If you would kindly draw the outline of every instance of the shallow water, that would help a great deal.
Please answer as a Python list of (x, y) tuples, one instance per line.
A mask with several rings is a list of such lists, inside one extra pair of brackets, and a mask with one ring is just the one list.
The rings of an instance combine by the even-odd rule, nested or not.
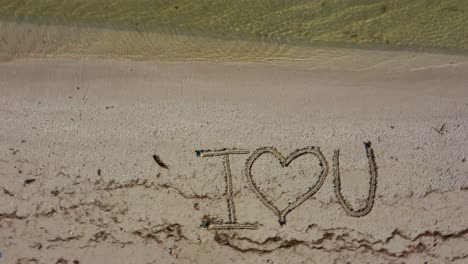
[[(142, 0), (18, 0), (14, 1), (0, 0), (0, 19), (3, 25), (26, 27), (34, 33), (33, 28), (41, 28), (41, 33), (31, 34), (32, 39), (27, 40), (10, 34), (21, 34), (21, 29), (10, 31), (1, 28), (0, 33), (3, 39), (4, 53), (15, 53), (6, 47), (8, 40), (13, 41), (15, 45), (25, 45), (38, 53), (46, 52), (39, 40), (45, 36), (53, 36), (59, 28), (66, 31), (53, 38), (55, 44), (48, 44), (52, 52), (75, 53), (74, 49), (66, 50), (81, 41), (67, 35), (74, 31), (79, 35), (97, 34), (94, 39), (90, 36), (86, 46), (94, 46), (89, 43), (107, 42), (100, 37), (108, 37), (110, 42), (120, 42), (113, 55), (111, 50), (102, 53), (106, 55), (123, 56), (132, 49), (144, 45), (154, 47), (145, 51), (146, 56), (158, 56), (167, 52), (169, 57), (175, 55), (192, 54), (194, 49), (198, 51), (200, 57), (213, 53), (213, 45), (201, 44), (193, 48), (189, 42), (187, 51), (178, 46), (186, 46), (187, 37), (201, 38), (217, 43), (227, 41), (236, 42), (229, 44), (222, 43), (222, 52), (227, 57), (237, 49), (240, 41), (250, 41), (251, 53), (247, 46), (241, 57), (259, 53), (267, 55), (283, 54), (278, 50), (290, 49), (290, 45), (304, 47), (339, 47), (418, 50), (464, 53), (468, 51), (468, 2), (463, 0), (430, 1), (426, 0), (409, 1), (405, 0), (338, 0), (328, 1), (242, 0), (237, 1), (215, 0), (180, 1)], [(100, 54), (82, 47), (80, 52), (87, 54)], [(161, 44), (167, 40), (169, 46), (161, 51)], [(137, 32), (137, 37), (126, 36), (123, 40), (120, 35), (130, 35)], [(266, 46), (274, 51), (260, 51)], [(105, 32), (115, 31), (114, 37)], [(22, 39), (21, 43), (13, 39)]]

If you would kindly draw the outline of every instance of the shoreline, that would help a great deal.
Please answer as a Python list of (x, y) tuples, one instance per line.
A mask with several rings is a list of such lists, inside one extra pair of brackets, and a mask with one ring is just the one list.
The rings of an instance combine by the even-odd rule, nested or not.
[(338, 44), (297, 45), (284, 43), (266, 42), (255, 40), (229, 39), (219, 39), (194, 35), (172, 34), (120, 30), (109, 28), (95, 28), (54, 25), (32, 24), (0, 21), (2, 39), (0, 39), (0, 57), (2, 61), (20, 58), (80, 58), (84, 57), (106, 59), (129, 59), (137, 61), (218, 61), (223, 62), (236, 61), (255, 62), (284, 60), (288, 61), (329, 60), (341, 55), (358, 54), (374, 57), (378, 54), (389, 57), (395, 54), (401, 54), (425, 56), (456, 57), (467, 57), (468, 53), (461, 51), (422, 49), (401, 49), (397, 47), (382, 48), (369, 46), (349, 46)]

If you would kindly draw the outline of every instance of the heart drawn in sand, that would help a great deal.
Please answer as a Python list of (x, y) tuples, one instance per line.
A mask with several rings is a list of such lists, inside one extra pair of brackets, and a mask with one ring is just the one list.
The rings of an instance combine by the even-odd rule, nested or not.
[[(309, 147), (297, 150), (291, 153), (289, 156), (285, 157), (274, 148), (272, 147), (264, 147), (259, 149), (258, 149), (251, 155), (247, 161), (245, 169), (245, 175), (249, 184), (253, 191), (266, 207), (272, 211), (278, 216), (280, 225), (284, 225), (286, 222), (286, 216), (288, 214), (299, 206), (316, 193), (322, 186), (328, 173), (328, 165), (325, 158), (320, 150), (314, 147)], [(252, 167), (256, 160), (262, 155), (269, 153), (274, 155), (279, 161), (283, 168), (288, 166), (295, 159), (303, 155), (309, 154), (315, 156), (320, 162), (322, 169), (321, 173), (318, 178), (317, 182), (311, 186), (308, 191), (300, 195), (295, 201), (291, 203), (285, 208), (281, 210), (266, 198), (266, 194), (262, 193), (254, 180), (252, 176)]]

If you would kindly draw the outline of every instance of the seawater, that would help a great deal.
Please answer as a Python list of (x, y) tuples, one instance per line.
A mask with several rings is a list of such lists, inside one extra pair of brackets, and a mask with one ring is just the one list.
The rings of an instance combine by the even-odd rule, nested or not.
[(468, 1), (460, 0), (431, 1), (427, 0), (258, 0), (186, 0), (180, 1), (140, 0), (0, 0), (1, 45), (4, 53), (20, 54), (24, 53), (101, 54), (110, 56), (171, 57), (197, 56), (206, 57), (212, 55), (240, 58), (254, 56), (262, 57), (285, 55), (294, 47), (338, 47), (372, 49), (432, 50), (463, 53), (468, 51)]

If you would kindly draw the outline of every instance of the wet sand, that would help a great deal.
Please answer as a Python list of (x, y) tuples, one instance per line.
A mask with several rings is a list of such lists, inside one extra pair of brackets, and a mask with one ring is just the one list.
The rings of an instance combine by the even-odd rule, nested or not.
[[(178, 62), (81, 59), (65, 58), (14, 59), (0, 64), (0, 250), (3, 263), (377, 263), (462, 263), (466, 262), (468, 199), (468, 89), (468, 57), (406, 53), (373, 52), (369, 56), (356, 53), (321, 60), (257, 62)], [(230, 174), (225, 174), (224, 156), (208, 157), (206, 150), (220, 150), (224, 148), (242, 150), (244, 154), (233, 154), (229, 156)], [(363, 208), (372, 200), (373, 208), (358, 217), (347, 212), (338, 199), (340, 192), (352, 209)], [(300, 156), (291, 153), (312, 148), (324, 158), (320, 161), (310, 152)], [(281, 223), (274, 209), (292, 208)], [(338, 149), (341, 190), (336, 187), (337, 153)], [(319, 182), (324, 181), (314, 196), (306, 197)], [(250, 229), (215, 229), (221, 225)], [(375, 193), (367, 200), (369, 188), (374, 188)], [(277, 151), (260, 153), (270, 146)], [(370, 142), (372, 153), (363, 142)]]

